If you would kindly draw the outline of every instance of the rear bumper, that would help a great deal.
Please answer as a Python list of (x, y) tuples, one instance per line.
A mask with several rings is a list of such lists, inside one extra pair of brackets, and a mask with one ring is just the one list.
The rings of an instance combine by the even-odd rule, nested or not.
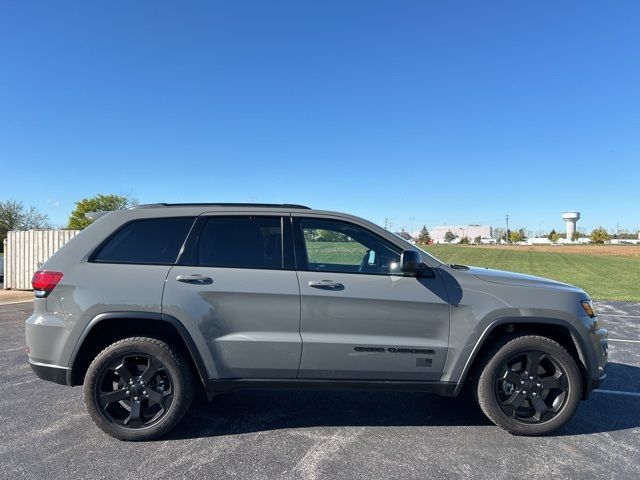
[(67, 367), (63, 367), (56, 365), (48, 364), (35, 361), (30, 358), (29, 363), (32, 369), (37, 376), (42, 379), (63, 385), (68, 385), (67, 380), (67, 373), (69, 369)]

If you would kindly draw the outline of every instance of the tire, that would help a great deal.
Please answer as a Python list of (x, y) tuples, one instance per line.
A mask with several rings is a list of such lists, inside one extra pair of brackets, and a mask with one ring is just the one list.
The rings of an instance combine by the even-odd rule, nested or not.
[(582, 385), (581, 376), (576, 361), (562, 346), (550, 338), (534, 335), (527, 335), (510, 339), (496, 346), (485, 355), (480, 365), (481, 372), (477, 380), (475, 391), (479, 405), (484, 413), (491, 421), (511, 434), (535, 436), (548, 434), (561, 427), (572, 418), (581, 399)]
[(177, 349), (158, 339), (145, 337), (133, 337), (120, 340), (108, 346), (90, 364), (85, 377), (83, 390), (86, 407), (93, 420), (99, 428), (109, 435), (120, 440), (133, 441), (149, 440), (157, 438), (167, 433), (177, 425), (189, 408), (193, 397), (194, 389), (193, 375), (188, 363)]

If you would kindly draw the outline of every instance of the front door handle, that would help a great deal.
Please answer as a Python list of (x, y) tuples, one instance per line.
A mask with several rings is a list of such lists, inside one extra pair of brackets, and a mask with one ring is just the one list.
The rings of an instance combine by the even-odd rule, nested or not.
[(319, 281), (309, 281), (308, 284), (310, 287), (323, 289), (338, 290), (344, 290), (344, 285), (338, 282), (330, 280), (321, 280)]
[(197, 274), (190, 275), (177, 275), (176, 280), (180, 282), (193, 284), (204, 285), (212, 284), (213, 280), (209, 277)]

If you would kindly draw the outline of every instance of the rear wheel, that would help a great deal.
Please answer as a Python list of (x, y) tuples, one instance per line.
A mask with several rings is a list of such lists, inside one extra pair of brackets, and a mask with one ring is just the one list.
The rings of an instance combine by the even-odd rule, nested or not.
[(144, 337), (133, 337), (124, 339), (114, 343), (101, 352), (90, 365), (84, 381), (84, 397), (87, 408), (94, 422), (106, 433), (121, 440), (149, 440), (165, 434), (177, 424), (189, 408), (193, 395), (193, 386), (192, 375), (187, 363), (180, 354), (166, 343), (157, 339)]
[(563, 425), (573, 416), (581, 398), (581, 377), (575, 360), (561, 345), (547, 337), (530, 335), (515, 338), (495, 348), (485, 356), (482, 370), (477, 382), (477, 396), (480, 407), (490, 420), (510, 433), (520, 435), (542, 435), (550, 433)]

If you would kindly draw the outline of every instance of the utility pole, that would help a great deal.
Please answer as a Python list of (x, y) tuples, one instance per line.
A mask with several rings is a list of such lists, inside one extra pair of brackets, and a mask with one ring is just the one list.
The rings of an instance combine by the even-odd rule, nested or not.
[(506, 230), (505, 239), (507, 246), (509, 243), (509, 216), (507, 213), (506, 218)]

